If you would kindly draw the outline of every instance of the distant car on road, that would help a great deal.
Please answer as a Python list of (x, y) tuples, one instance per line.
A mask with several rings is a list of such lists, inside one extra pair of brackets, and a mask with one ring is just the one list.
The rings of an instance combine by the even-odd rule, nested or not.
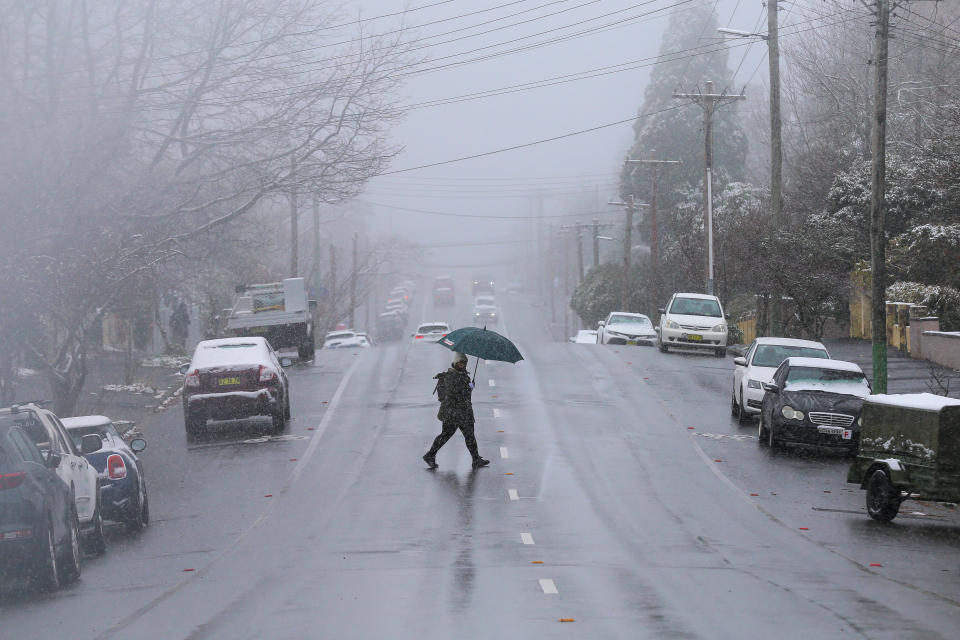
[(498, 312), (496, 300), (493, 296), (487, 295), (482, 295), (475, 298), (473, 313), (473, 321), (475, 325), (490, 324), (497, 324), (498, 320)]
[(725, 315), (719, 300), (716, 296), (692, 293), (675, 293), (671, 297), (666, 307), (659, 310), (660, 314), (657, 344), (661, 352), (666, 353), (671, 346), (713, 350), (719, 358), (725, 355), (728, 336), (728, 328)]
[(455, 288), (452, 276), (439, 276), (434, 280), (433, 291), (434, 306), (454, 306), (455, 302)]
[(860, 437), (860, 418), (864, 399), (871, 393), (869, 383), (860, 367), (853, 362), (816, 358), (790, 357), (783, 361), (774, 374), (770, 383), (764, 383), (765, 394), (762, 404), (758, 433), (760, 444), (773, 448), (785, 443), (793, 443), (846, 449), (851, 455), (856, 453)]
[(376, 324), (376, 334), (377, 340), (384, 342), (399, 340), (403, 337), (406, 323), (398, 312), (383, 312), (377, 317)]
[(358, 346), (366, 348), (373, 346), (374, 342), (367, 333), (358, 332), (356, 335), (358, 342)]
[(429, 322), (421, 324), (413, 335), (414, 343), (434, 343), (438, 342), (449, 333), (451, 330), (448, 324), (444, 322)]
[(571, 343), (582, 344), (597, 344), (597, 330), (583, 329), (585, 330), (579, 330), (577, 334), (569, 339)]
[(361, 346), (357, 333), (351, 330), (342, 330), (327, 333), (324, 340), (323, 349), (348, 348), (353, 348)]
[(759, 415), (764, 395), (763, 383), (770, 382), (777, 368), (787, 357), (808, 357), (829, 359), (830, 355), (822, 343), (813, 341), (774, 337), (761, 337), (754, 340), (747, 349), (744, 356), (734, 358), (734, 373), (731, 411), (740, 423), (744, 423), (753, 415)]
[(81, 571), (81, 536), (77, 514), (70, 487), (61, 477), (58, 469), (64, 462), (61, 458), (42, 453), (25, 429), (25, 422), (31, 419), (25, 406), (23, 412), (12, 413), (9, 409), (0, 410), (0, 575), (24, 576), (33, 579), (43, 589), (52, 591), (78, 578)]
[(605, 320), (599, 322), (595, 342), (599, 344), (608, 344), (629, 345), (646, 344), (651, 345), (657, 340), (657, 334), (649, 317), (643, 314), (624, 312), (611, 312)]
[(495, 294), (495, 281), (490, 277), (486, 275), (479, 275), (474, 277), (472, 284), (472, 293), (475, 297), (480, 294)]
[(101, 492), (102, 514), (105, 519), (123, 523), (129, 531), (138, 531), (149, 523), (149, 506), (145, 476), (141, 462), (137, 455), (146, 448), (146, 440), (135, 437), (128, 446), (110, 418), (100, 415), (65, 418), (62, 421), (74, 443), (79, 445), (86, 434), (96, 434), (103, 440), (103, 448), (85, 456), (96, 469), (101, 479)]
[(275, 433), (282, 433), (290, 416), (289, 385), (284, 366), (289, 366), (290, 360), (285, 358), (281, 361), (263, 337), (240, 337), (202, 341), (197, 345), (190, 363), (180, 369), (185, 376), (182, 395), (186, 432), (189, 440), (202, 435), (208, 419), (231, 419), (264, 416), (271, 417)]

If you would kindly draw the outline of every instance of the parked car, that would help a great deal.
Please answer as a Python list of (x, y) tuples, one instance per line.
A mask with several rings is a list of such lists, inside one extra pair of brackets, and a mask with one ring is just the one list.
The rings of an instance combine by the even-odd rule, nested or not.
[(860, 437), (860, 416), (864, 400), (870, 393), (870, 385), (860, 367), (853, 362), (816, 358), (790, 357), (783, 361), (772, 377), (772, 382), (763, 384), (765, 395), (762, 403), (758, 433), (761, 445), (768, 445), (772, 448), (788, 443), (844, 448), (850, 453), (856, 452)]
[(374, 345), (374, 340), (366, 333), (359, 332), (355, 334), (358, 341), (358, 346), (366, 348), (370, 347)]
[(787, 338), (769, 337), (760, 337), (751, 342), (743, 357), (734, 358), (734, 375), (731, 405), (732, 414), (737, 418), (739, 423), (744, 423), (751, 417), (760, 413), (764, 392), (762, 384), (770, 382), (777, 368), (787, 357), (805, 357), (829, 359), (829, 354), (825, 346), (819, 342)]
[(396, 298), (408, 303), (412, 297), (411, 292), (405, 287), (401, 286), (397, 286), (392, 289), (389, 293), (389, 298)]
[(597, 330), (585, 329), (583, 330), (579, 330), (577, 334), (569, 339), (571, 343), (582, 344), (597, 344)]
[(692, 293), (675, 293), (671, 297), (666, 307), (659, 310), (660, 314), (657, 344), (661, 352), (666, 353), (671, 346), (677, 346), (713, 350), (717, 356), (724, 356), (726, 351), (728, 328), (725, 315), (719, 300), (716, 296)]
[(386, 311), (394, 311), (400, 314), (405, 323), (409, 319), (409, 306), (400, 298), (392, 298), (387, 300), (384, 309)]
[(641, 343), (651, 345), (657, 340), (657, 333), (649, 317), (640, 313), (614, 312), (609, 314), (605, 320), (599, 322), (596, 334), (596, 343), (603, 344), (636, 345)]
[(353, 348), (361, 346), (357, 333), (351, 330), (342, 330), (327, 333), (324, 340), (323, 349), (348, 348)]
[(960, 503), (960, 409), (960, 400), (927, 393), (895, 395), (870, 395), (863, 404), (860, 447), (855, 460), (849, 469), (847, 482), (857, 484), (866, 491), (866, 507), (869, 517), (881, 521), (891, 521), (898, 513), (902, 501), (911, 498), (928, 501)]
[(449, 325), (444, 322), (430, 322), (419, 325), (416, 331), (413, 335), (414, 343), (437, 343), (451, 331)]
[(85, 547), (94, 554), (102, 554), (106, 548), (103, 526), (100, 480), (97, 471), (87, 460), (84, 455), (98, 451), (102, 446), (102, 441), (97, 435), (89, 435), (84, 437), (79, 448), (73, 442), (59, 418), (52, 412), (37, 405), (29, 404), (20, 406), (12, 405), (9, 412), (24, 416), (21, 421), (22, 428), (46, 458), (59, 459), (56, 469), (58, 474), (73, 492), (80, 529)]
[(454, 306), (455, 302), (455, 290), (453, 278), (450, 276), (439, 276), (434, 280), (433, 291), (434, 306)]
[(25, 576), (37, 582), (41, 588), (52, 591), (80, 576), (82, 562), (80, 525), (70, 486), (62, 479), (59, 469), (65, 461), (50, 449), (44, 454), (36, 445), (33, 437), (28, 434), (26, 425), (37, 420), (29, 405), (16, 410), (0, 409), (0, 576)]
[(499, 314), (495, 298), (492, 296), (477, 296), (474, 301), (473, 314), (473, 321), (475, 325), (497, 324)]
[(137, 454), (145, 450), (146, 442), (143, 438), (134, 438), (128, 446), (110, 418), (100, 415), (65, 418), (62, 421), (75, 445), (79, 445), (86, 434), (97, 434), (104, 444), (101, 449), (85, 456), (101, 477), (101, 494), (102, 514), (104, 519), (123, 523), (129, 531), (138, 531), (149, 523), (149, 506), (146, 481), (142, 464)]
[(493, 279), (487, 275), (476, 275), (472, 282), (472, 294), (476, 296), (483, 293), (494, 294), (495, 292), (495, 283)]
[(181, 371), (185, 376), (182, 395), (186, 432), (189, 439), (194, 439), (204, 431), (208, 419), (229, 419), (262, 416), (271, 416), (274, 431), (280, 434), (285, 428), (290, 415), (288, 378), (283, 368), (292, 362), (286, 358), (281, 361), (263, 337), (242, 337), (202, 341), (197, 345), (190, 364), (182, 366)]

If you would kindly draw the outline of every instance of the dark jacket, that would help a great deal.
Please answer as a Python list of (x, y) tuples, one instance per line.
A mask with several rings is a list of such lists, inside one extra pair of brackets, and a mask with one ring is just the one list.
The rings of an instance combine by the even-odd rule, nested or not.
[(472, 405), (472, 389), (470, 385), (470, 375), (465, 371), (460, 371), (452, 367), (447, 371), (439, 375), (438, 392), (441, 402), (437, 417), (442, 422), (474, 423), (474, 415)]

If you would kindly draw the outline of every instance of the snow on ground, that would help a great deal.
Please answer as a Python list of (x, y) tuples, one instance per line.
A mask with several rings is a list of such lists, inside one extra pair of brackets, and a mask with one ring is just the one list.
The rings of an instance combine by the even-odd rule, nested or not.
[(129, 385), (117, 385), (109, 384), (101, 387), (103, 391), (120, 392), (127, 392), (141, 394), (156, 394), (157, 390), (142, 383), (134, 383)]
[(182, 356), (159, 356), (151, 358), (146, 358), (141, 361), (141, 366), (150, 367), (179, 368), (182, 364), (189, 363), (189, 358)]

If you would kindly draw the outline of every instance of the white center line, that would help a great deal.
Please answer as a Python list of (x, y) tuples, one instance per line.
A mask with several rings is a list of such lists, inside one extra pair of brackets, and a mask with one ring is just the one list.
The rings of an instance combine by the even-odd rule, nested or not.
[(505, 459), (509, 458), (509, 454), (508, 449), (507, 447), (500, 447), (500, 454), (501, 458)]
[(508, 492), (509, 498), (514, 501), (519, 500), (519, 497), (516, 489), (509, 489)]
[(527, 532), (522, 532), (520, 535), (523, 544), (527, 545), (531, 545), (535, 544), (531, 533)]
[(539, 583), (545, 595), (546, 594), (558, 594), (557, 587), (552, 579), (539, 579)]
[(494, 418), (500, 418), (501, 414), (499, 409), (498, 408), (494, 408), (493, 410), (493, 414)]
[(495, 381), (494, 379), (490, 379), (489, 378), (488, 383), (490, 387), (494, 387), (496, 386)]

